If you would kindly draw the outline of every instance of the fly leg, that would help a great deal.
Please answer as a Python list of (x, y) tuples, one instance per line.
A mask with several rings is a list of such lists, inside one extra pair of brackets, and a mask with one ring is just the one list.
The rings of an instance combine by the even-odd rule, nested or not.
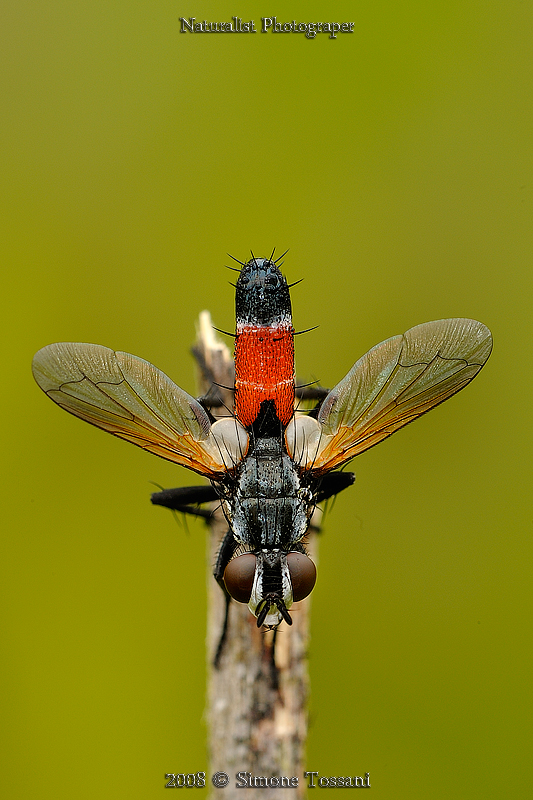
[(209, 519), (212, 517), (212, 511), (196, 507), (203, 504), (216, 501), (218, 496), (215, 490), (212, 486), (204, 485), (203, 486), (181, 487), (159, 491), (151, 495), (151, 502), (156, 505), (160, 505), (173, 510)]
[[(208, 519), (212, 518), (214, 512), (196, 507), (202, 504), (216, 501), (220, 498), (213, 486), (205, 486), (181, 487), (159, 491), (151, 495), (151, 502), (156, 505), (160, 505), (170, 509)], [(213, 574), (224, 595), (225, 601), (225, 611), (223, 625), (214, 660), (214, 666), (217, 667), (223, 650), (227, 635), (231, 597), (227, 591), (223, 578), (225, 569), (238, 546), (238, 544), (229, 528), (221, 542)]]
[(316, 405), (308, 412), (309, 416), (316, 418), (323, 402), (329, 393), (330, 390), (318, 385), (309, 384), (307, 385), (296, 385), (295, 390), (296, 399), (297, 398), (304, 401), (317, 401)]
[(222, 654), (227, 636), (229, 617), (229, 608), (232, 599), (226, 588), (223, 578), (225, 569), (232, 557), (239, 544), (234, 537), (232, 532), (229, 528), (222, 540), (213, 573), (216, 580), (223, 592), (225, 600), (225, 612), (223, 625), (213, 662), (215, 667), (218, 668), (220, 659)]
[(312, 385), (300, 385), (295, 387), (295, 394), (299, 399), (308, 400), (323, 400), (328, 394), (330, 390), (318, 385), (310, 384)]
[[(314, 500), (315, 506), (335, 496), (342, 491), (355, 483), (355, 474), (350, 472), (344, 472), (338, 471), (329, 473), (319, 479), (313, 490)], [(319, 534), (321, 533), (321, 527), (312, 523), (310, 523), (309, 530)]]
[(316, 502), (320, 503), (336, 495), (353, 484), (355, 481), (355, 474), (350, 472), (333, 471), (324, 475), (321, 480), (316, 496)]

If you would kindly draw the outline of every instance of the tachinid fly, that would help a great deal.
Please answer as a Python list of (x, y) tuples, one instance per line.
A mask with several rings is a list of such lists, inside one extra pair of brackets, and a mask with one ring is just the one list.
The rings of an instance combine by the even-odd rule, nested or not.
[(148, 362), (134, 356), (94, 344), (60, 343), (46, 346), (33, 357), (33, 374), (38, 384), (51, 399), (70, 413), (160, 456), (209, 478), (212, 485), (162, 491), (152, 496), (153, 503), (191, 512), (191, 506), (220, 499), (229, 527), (220, 548), (214, 575), (228, 598), (247, 603), (259, 626), (276, 627), (283, 619), (291, 625), (290, 606), (310, 594), (316, 579), (316, 568), (306, 554), (303, 541), (316, 505), (351, 485), (355, 476), (337, 469), (460, 390), (474, 378), (491, 354), (491, 333), (483, 323), (468, 319), (447, 319), (421, 324), (370, 349), (332, 390), (313, 388), (313, 396), (319, 398), (316, 407), (306, 414), (295, 410), (295, 395), (305, 397), (307, 391), (295, 389), (294, 348), (289, 287), (272, 255), (269, 259), (252, 257), (240, 270), (236, 286), (236, 313), (234, 415), (216, 420), (204, 398), (194, 399)]

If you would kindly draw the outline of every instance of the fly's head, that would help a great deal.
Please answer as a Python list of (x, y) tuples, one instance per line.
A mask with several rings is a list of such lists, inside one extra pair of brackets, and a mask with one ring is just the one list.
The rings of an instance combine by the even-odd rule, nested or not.
[(276, 627), (284, 620), (291, 626), (292, 620), (288, 610), (294, 602), (302, 600), (310, 594), (316, 582), (316, 567), (304, 552), (296, 551), (285, 552), (279, 549), (262, 549), (257, 551), (244, 553), (234, 558), (227, 566), (224, 573), (224, 582), (231, 597), (238, 602), (247, 603), (250, 610), (257, 618), (257, 626)]

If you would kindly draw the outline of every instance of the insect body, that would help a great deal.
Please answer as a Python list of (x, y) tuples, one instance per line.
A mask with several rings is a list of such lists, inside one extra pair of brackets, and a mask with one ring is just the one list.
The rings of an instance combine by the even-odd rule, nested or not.
[(248, 604), (259, 625), (276, 626), (283, 620), (290, 624), (291, 603), (308, 595), (314, 585), (317, 573), (302, 544), (315, 506), (353, 483), (354, 475), (336, 469), (460, 390), (473, 379), (491, 354), (491, 333), (482, 323), (468, 319), (446, 319), (419, 325), (372, 348), (331, 391), (318, 390), (319, 404), (308, 414), (295, 413), (294, 342), (289, 287), (273, 259), (253, 258), (242, 266), (236, 287), (235, 396), (234, 416), (215, 420), (202, 402), (187, 394), (151, 364), (131, 355), (92, 344), (58, 343), (43, 348), (34, 356), (33, 371), (38, 385), (65, 410), (132, 443), (210, 478), (211, 485), (162, 491), (152, 496), (153, 503), (192, 512), (191, 506), (220, 498), (228, 524), (215, 569), (215, 576), (229, 598)]
[(288, 610), (294, 600), (303, 599), (313, 588), (316, 576), (314, 564), (306, 556), (301, 541), (307, 530), (316, 502), (316, 495), (307, 485), (296, 464), (287, 451), (283, 434), (294, 415), (295, 385), (293, 331), (289, 288), (277, 265), (269, 259), (253, 259), (241, 269), (236, 288), (235, 400), (235, 416), (249, 434), (248, 451), (234, 479), (229, 475), (221, 493), (224, 508), (230, 527), (227, 552), (246, 550), (226, 565), (224, 558), (219, 568), (224, 568), (224, 583), (230, 595), (248, 602), (250, 610), (257, 616), (257, 624), (276, 625), (283, 619), (292, 624)]

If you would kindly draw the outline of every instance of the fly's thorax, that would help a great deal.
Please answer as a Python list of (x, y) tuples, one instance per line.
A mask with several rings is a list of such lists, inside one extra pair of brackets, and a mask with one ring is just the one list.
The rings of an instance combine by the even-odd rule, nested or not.
[(228, 497), (227, 503), (231, 527), (237, 540), (253, 548), (287, 548), (301, 540), (307, 530), (314, 505), (312, 492), (301, 485), (299, 474), (294, 464), (284, 450), (280, 439), (273, 437), (256, 441), (252, 452), (243, 462), (234, 494)]

